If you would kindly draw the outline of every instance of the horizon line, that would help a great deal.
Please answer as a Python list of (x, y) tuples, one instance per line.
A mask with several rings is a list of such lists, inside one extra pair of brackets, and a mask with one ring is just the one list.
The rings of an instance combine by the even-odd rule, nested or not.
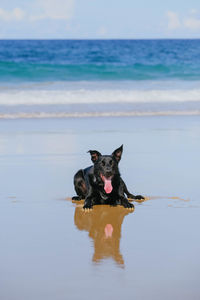
[(1, 41), (26, 40), (63, 40), (79, 41), (83, 41), (85, 40), (90, 41), (88, 40), (94, 41), (98, 41), (115, 40), (200, 40), (200, 37), (191, 37), (189, 38), (185, 37), (181, 37), (173, 38), (175, 37), (171, 37), (167, 38), (0, 38), (0, 42)]

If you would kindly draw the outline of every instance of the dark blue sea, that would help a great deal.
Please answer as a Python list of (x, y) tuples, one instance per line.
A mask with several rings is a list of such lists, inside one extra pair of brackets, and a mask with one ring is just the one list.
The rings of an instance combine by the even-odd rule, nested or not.
[(57, 117), (103, 115), (121, 115), (164, 114), (174, 113), (181, 114), (198, 114), (200, 110), (200, 40), (0, 40), (0, 117)]

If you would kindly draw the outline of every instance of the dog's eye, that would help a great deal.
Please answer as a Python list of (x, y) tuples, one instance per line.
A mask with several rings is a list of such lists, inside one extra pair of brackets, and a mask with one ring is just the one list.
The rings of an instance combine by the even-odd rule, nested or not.
[(110, 159), (109, 164), (112, 165), (112, 160), (111, 161)]
[(102, 165), (105, 166), (105, 161), (102, 161)]

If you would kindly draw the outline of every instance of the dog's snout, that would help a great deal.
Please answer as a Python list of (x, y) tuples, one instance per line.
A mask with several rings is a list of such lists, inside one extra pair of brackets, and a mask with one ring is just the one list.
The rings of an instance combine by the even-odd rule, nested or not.
[(106, 176), (109, 177), (112, 175), (112, 172), (109, 170), (106, 171)]

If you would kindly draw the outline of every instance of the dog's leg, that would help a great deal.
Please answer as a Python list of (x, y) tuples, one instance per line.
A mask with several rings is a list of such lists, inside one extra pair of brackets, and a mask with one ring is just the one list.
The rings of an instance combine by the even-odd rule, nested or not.
[(85, 199), (85, 200), (83, 208), (84, 210), (87, 209), (92, 209), (93, 207), (93, 203), (92, 198), (88, 197)]
[(128, 199), (123, 196), (120, 198), (121, 205), (125, 207), (125, 208), (129, 208), (133, 210), (134, 209), (134, 205), (128, 201)]
[(129, 200), (125, 197), (123, 195), (120, 199), (121, 205), (125, 207), (126, 208), (134, 209), (134, 205), (128, 201)]
[(136, 195), (136, 196), (132, 194), (129, 192), (125, 183), (122, 179), (121, 177), (121, 183), (123, 188), (123, 192), (128, 196), (126, 197), (132, 199), (136, 199), (140, 200), (145, 199), (144, 197), (140, 195)]
[(132, 210), (134, 209), (134, 205), (128, 201), (128, 200), (124, 195), (124, 188), (125, 184), (121, 178), (120, 179), (120, 183), (118, 191), (119, 203), (121, 205), (125, 207), (126, 208), (132, 209)]
[(85, 199), (85, 198), (87, 191), (86, 184), (83, 172), (83, 170), (80, 170), (75, 174), (74, 179), (74, 187), (76, 192), (78, 196), (76, 196), (72, 197), (72, 200), (76, 200), (78, 201), (84, 199)]
[(129, 198), (134, 199), (135, 196), (129, 192), (125, 183), (121, 178), (121, 183), (123, 187), (123, 191), (127, 196)]
[(90, 185), (89, 190), (87, 196), (86, 196), (83, 208), (84, 210), (88, 209), (92, 209), (94, 201), (93, 202), (94, 196), (93, 189)]
[(135, 197), (131, 199), (140, 200), (144, 200), (146, 198), (141, 195), (135, 195), (137, 196), (133, 196)]
[(72, 200), (79, 201), (83, 199), (85, 199), (81, 196), (74, 196), (73, 195)]

